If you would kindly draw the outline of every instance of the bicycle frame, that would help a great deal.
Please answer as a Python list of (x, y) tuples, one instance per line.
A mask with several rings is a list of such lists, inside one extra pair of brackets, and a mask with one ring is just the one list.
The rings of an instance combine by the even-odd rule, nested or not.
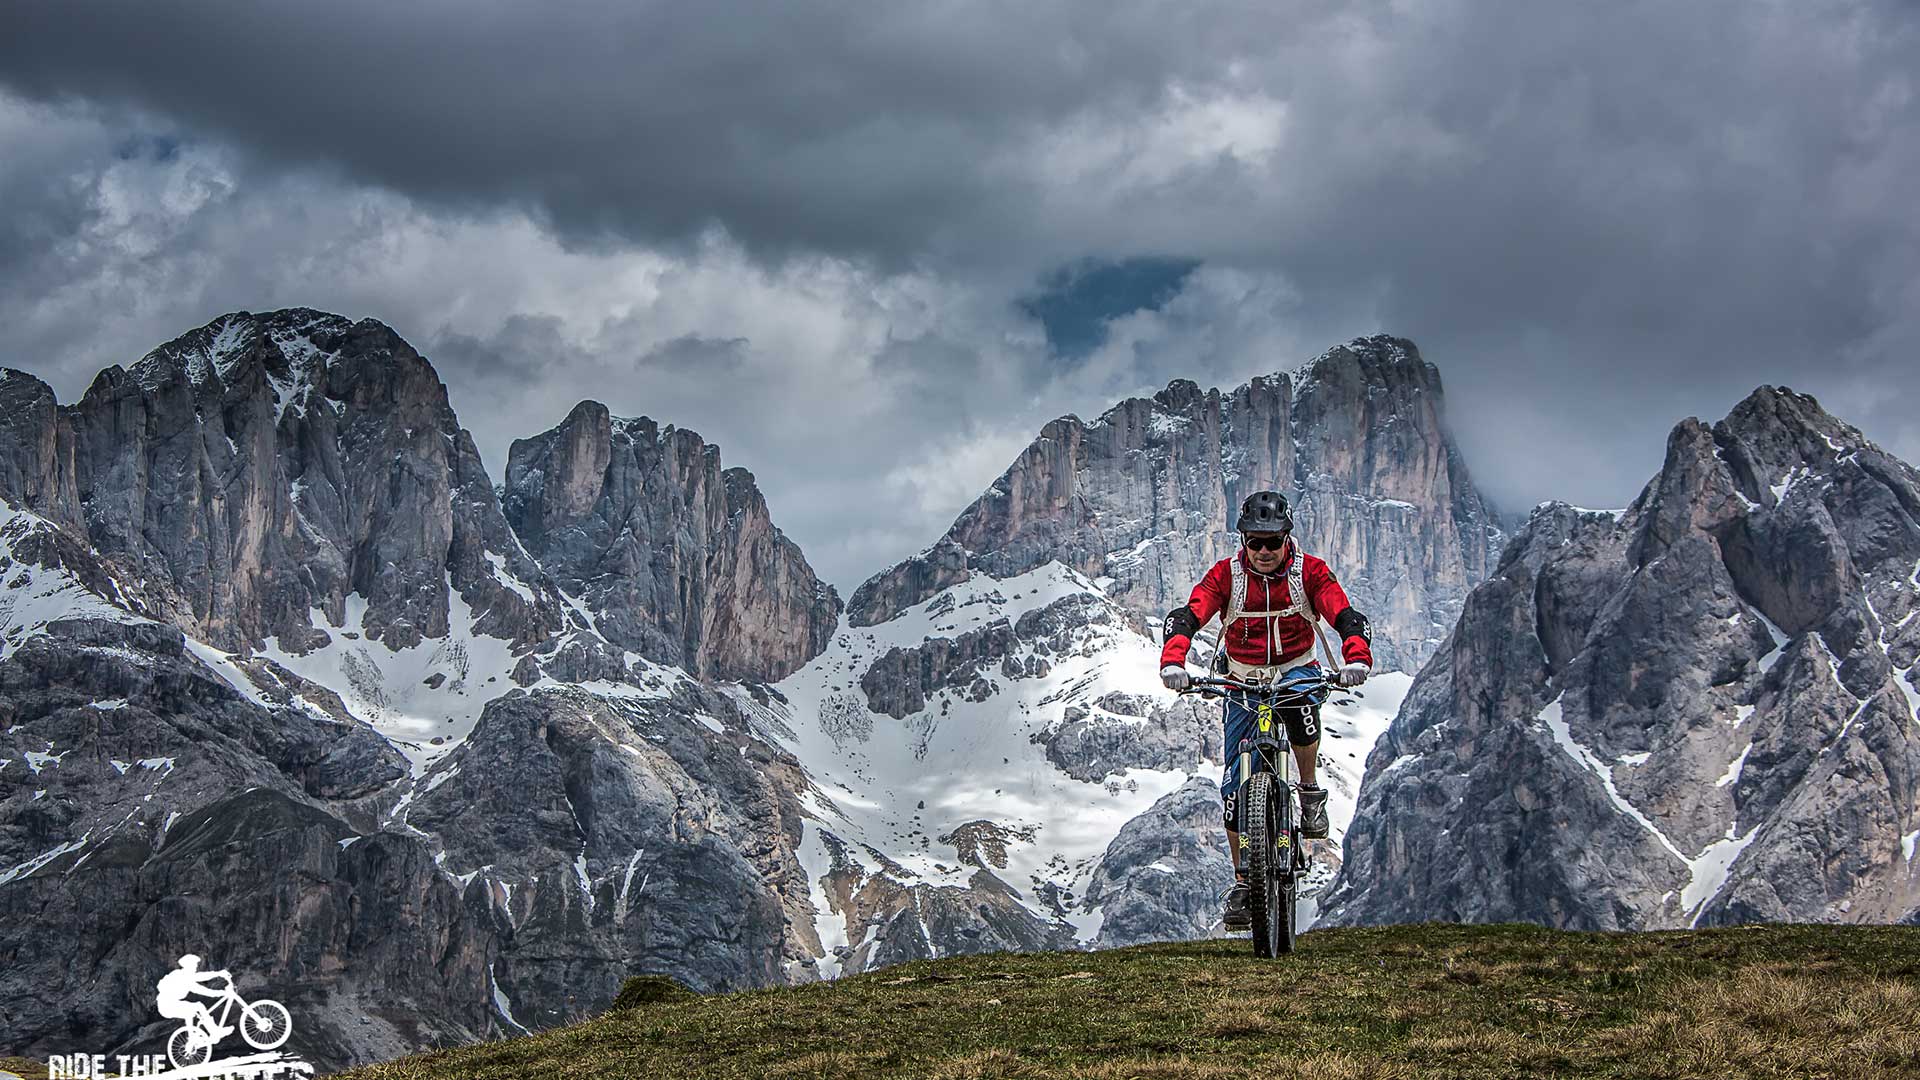
[[(235, 1006), (244, 1004), (229, 979), (221, 998), (207, 1007), (205, 1017), (196, 1014), (189, 1022), (194, 1031), (192, 1039), (194, 1045), (215, 1045), (221, 1040), (213, 1038), (213, 1032), (218, 1028), (229, 1027), (228, 1021)], [(209, 1029), (202, 1026), (211, 1019), (216, 1028)]]
[(1259, 771), (1273, 772), (1281, 781), (1283, 790), (1290, 790), (1297, 781), (1296, 764), (1290, 743), (1272, 734), (1275, 724), (1272, 704), (1260, 701), (1249, 708), (1255, 715), (1255, 733), (1249, 738), (1243, 738), (1236, 762), (1239, 780), (1243, 784)]

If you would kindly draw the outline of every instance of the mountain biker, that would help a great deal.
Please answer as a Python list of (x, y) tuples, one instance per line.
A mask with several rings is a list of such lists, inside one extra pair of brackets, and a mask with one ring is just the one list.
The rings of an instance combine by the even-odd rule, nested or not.
[[(1240, 551), (1210, 568), (1186, 604), (1171, 611), (1165, 620), (1161, 675), (1166, 687), (1180, 691), (1190, 685), (1185, 663), (1193, 635), (1218, 613), (1222, 620), (1224, 667), (1216, 657), (1216, 670), (1244, 682), (1265, 682), (1302, 665), (1320, 669), (1313, 653), (1319, 619), (1328, 619), (1342, 640), (1343, 665), (1333, 678), (1340, 686), (1359, 686), (1369, 675), (1372, 662), (1368, 621), (1351, 603), (1326, 562), (1300, 550), (1292, 535), (1293, 521), (1286, 498), (1275, 491), (1258, 491), (1244, 499), (1234, 528), (1243, 541)], [(1229, 696), (1223, 701), (1224, 766), (1221, 790), (1235, 882), (1227, 897), (1225, 924), (1236, 929), (1248, 925), (1248, 887), (1242, 867), (1241, 838), (1236, 830), (1236, 798), (1240, 784), (1233, 765), (1240, 739), (1251, 734), (1254, 711)], [(1319, 839), (1328, 834), (1327, 792), (1317, 784), (1316, 758), (1320, 739), (1318, 707), (1278, 707), (1298, 764), (1302, 834)]]
[(196, 993), (219, 1001), (226, 993), (226, 987), (214, 988), (214, 980), (224, 980), (231, 985), (231, 975), (223, 970), (202, 973), (197, 970), (202, 959), (194, 954), (185, 954), (178, 959), (179, 967), (161, 978), (157, 986), (157, 1008), (163, 1017), (179, 1020), (190, 1027), (196, 1020), (203, 1030), (216, 1042), (232, 1032), (233, 1028), (217, 1025), (208, 1006), (189, 1000)]

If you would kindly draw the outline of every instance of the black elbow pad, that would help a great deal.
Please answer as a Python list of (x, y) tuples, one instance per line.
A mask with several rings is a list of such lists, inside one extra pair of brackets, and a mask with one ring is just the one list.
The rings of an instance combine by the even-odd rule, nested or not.
[(1342, 640), (1357, 636), (1370, 645), (1371, 641), (1369, 623), (1365, 616), (1356, 609), (1350, 606), (1342, 612), (1334, 621), (1335, 630)]
[(1175, 637), (1191, 637), (1200, 629), (1200, 624), (1189, 606), (1183, 605), (1167, 613), (1164, 624), (1163, 643)]

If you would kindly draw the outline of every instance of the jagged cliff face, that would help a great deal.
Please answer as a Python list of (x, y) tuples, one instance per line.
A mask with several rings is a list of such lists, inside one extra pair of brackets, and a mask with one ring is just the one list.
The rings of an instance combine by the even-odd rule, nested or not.
[(504, 499), (507, 516), (531, 553), (595, 613), (595, 627), (609, 640), (651, 659), (713, 678), (770, 681), (783, 677), (820, 652), (837, 624), (840, 606), (832, 589), (818, 581), (797, 547), (775, 528), (750, 473), (720, 466), (719, 450), (691, 432), (643, 419), (615, 419), (598, 403), (582, 402), (559, 427), (511, 446)]
[(1920, 631), (1920, 475), (1799, 394), (1764, 387), (1711, 428), (1690, 419), (1674, 429), (1662, 471), (1625, 512), (1593, 513), (1553, 503), (1540, 508), (1506, 552), (1494, 576), (1472, 594), (1449, 642), (1419, 676), (1401, 713), (1373, 753), (1330, 918), (1347, 923), (1426, 919), (1523, 920), (1584, 929), (1651, 928), (1771, 920), (1882, 922), (1919, 919), (1920, 747), (1915, 664)]
[(1413, 671), (1430, 656), (1451, 624), (1468, 589), (1484, 577), (1504, 538), (1495, 512), (1475, 488), (1444, 427), (1444, 403), (1438, 374), (1409, 341), (1378, 335), (1332, 349), (1296, 374), (1257, 378), (1226, 395), (1179, 380), (1152, 398), (1125, 401), (1089, 424), (1070, 416), (1055, 420), (934, 547), (863, 584), (848, 606), (854, 626), (873, 626), (976, 574), (1001, 579), (1056, 560), (1097, 581), (1145, 627), (1185, 599), (1209, 566), (1234, 551), (1233, 517), (1245, 496), (1264, 487), (1283, 491), (1295, 505), (1297, 535), (1305, 549), (1330, 561), (1354, 603), (1373, 621), (1377, 667)]
[(298, 309), (259, 316), (231, 315), (162, 346), (129, 368), (104, 370), (76, 405), (58, 409), (44, 383), (14, 371), (3, 382), (8, 417), (0, 446), (0, 494), (54, 521), (80, 528), (125, 579), (158, 585), (153, 614), (222, 649), (254, 649), (273, 637), (286, 649), (303, 652), (329, 643), (331, 627), (345, 626), (350, 594), (366, 603), (356, 632), (401, 649), (450, 633), (450, 593), (486, 615), (481, 632), (527, 645), (560, 627), (562, 608), (508, 530), (470, 436), (458, 426), (440, 381), (426, 362), (388, 327)]
[[(61, 407), (37, 378), (0, 372), (0, 958), (0, 1008), (10, 1052), (150, 1052), (167, 1034), (151, 1007), (153, 982), (185, 951), (206, 954), (295, 1010), (295, 1049), (327, 1068), (578, 1019), (604, 1009), (625, 975), (659, 971), (705, 991), (809, 979), (820, 954), (810, 885), (795, 857), (809, 779), (764, 691), (721, 681), (768, 678), (812, 658), (833, 626), (839, 602), (774, 526), (751, 478), (689, 433), (654, 434), (643, 420), (612, 439), (604, 409), (585, 404), (573, 419), (599, 417), (601, 464), (587, 470), (558, 450), (551, 491), (520, 470), (515, 533), (431, 366), (386, 326), (307, 311), (229, 315), (97, 380), (78, 404)], [(597, 511), (622, 524), (580, 547)]]

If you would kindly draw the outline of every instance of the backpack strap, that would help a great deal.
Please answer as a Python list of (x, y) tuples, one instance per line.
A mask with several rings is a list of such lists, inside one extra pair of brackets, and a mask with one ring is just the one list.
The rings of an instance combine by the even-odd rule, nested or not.
[(1231, 586), (1226, 615), (1222, 622), (1223, 627), (1244, 615), (1248, 586), (1247, 572), (1237, 552), (1230, 558)]
[(1296, 547), (1294, 557), (1288, 570), (1287, 581), (1290, 600), (1290, 607), (1283, 613), (1287, 615), (1300, 615), (1312, 623), (1317, 620), (1305, 588), (1303, 570), (1305, 554)]
[(1332, 668), (1341, 667), (1340, 655), (1331, 648), (1304, 584), (1304, 561), (1307, 554), (1296, 545), (1295, 556), (1288, 575), (1288, 583), (1292, 606), (1288, 613), (1301, 615), (1313, 630), (1318, 644), (1327, 657)]

